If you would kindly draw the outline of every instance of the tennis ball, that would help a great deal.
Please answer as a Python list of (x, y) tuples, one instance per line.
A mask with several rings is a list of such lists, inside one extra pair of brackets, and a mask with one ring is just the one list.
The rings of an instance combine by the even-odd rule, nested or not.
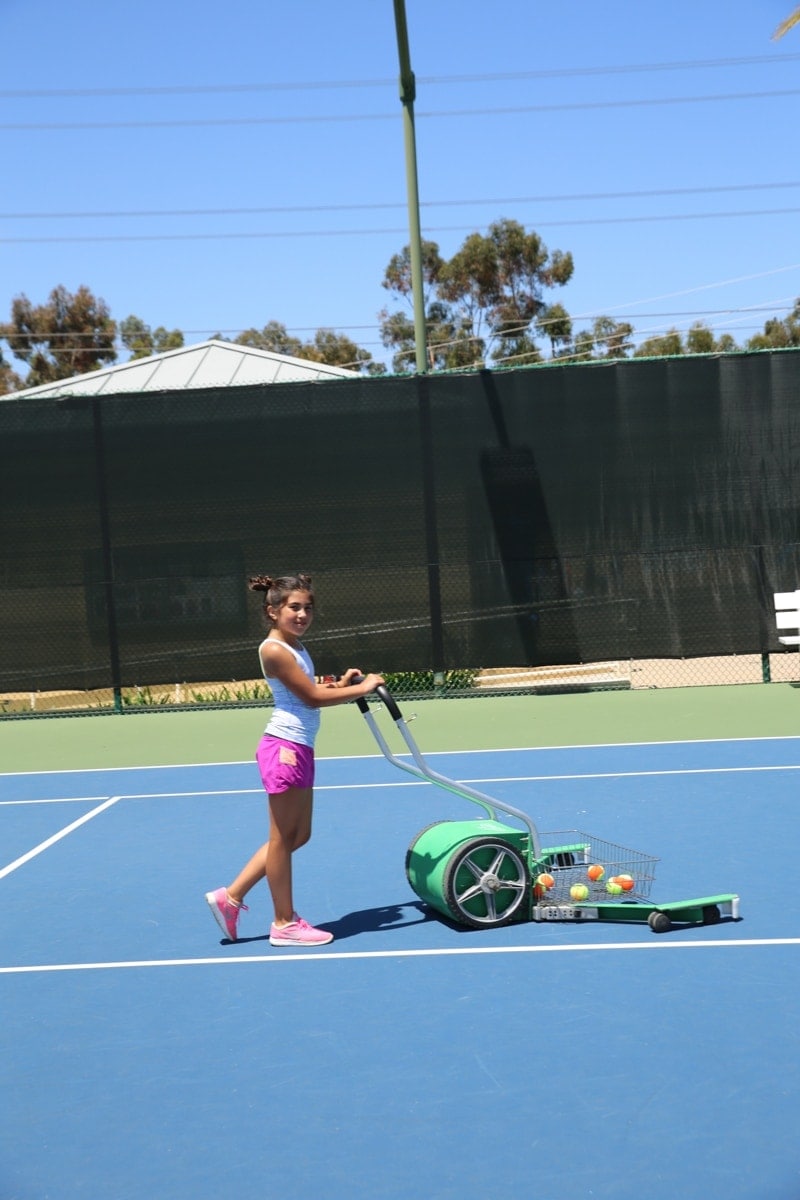
[(603, 868), (600, 864), (590, 865), (587, 871), (588, 878), (592, 881), (598, 881), (602, 879), (605, 873)]
[(542, 889), (551, 889), (555, 884), (555, 879), (550, 873), (543, 873), (537, 876), (536, 882)]
[(570, 896), (575, 901), (583, 901), (587, 899), (589, 895), (589, 888), (584, 884), (574, 884), (570, 889)]
[(635, 883), (634, 879), (629, 874), (622, 874), (616, 877), (616, 882), (619, 884), (623, 891), (627, 892), (633, 890)]
[(621, 895), (623, 891), (622, 887), (614, 878), (606, 884), (606, 891), (612, 895)]

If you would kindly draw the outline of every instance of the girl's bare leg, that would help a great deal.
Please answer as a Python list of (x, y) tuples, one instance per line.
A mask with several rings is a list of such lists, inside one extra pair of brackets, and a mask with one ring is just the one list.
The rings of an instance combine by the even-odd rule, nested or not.
[(233, 882), (227, 889), (228, 897), (235, 903), (241, 905), (248, 892), (259, 882), (265, 878), (267, 854), (270, 842), (266, 842), (255, 853)]
[(275, 923), (280, 926), (292, 922), (294, 915), (292, 884), (292, 853), (308, 841), (311, 833), (313, 794), (311, 788), (291, 788), (284, 793), (269, 795), (270, 835), (266, 857), (266, 877), (272, 896), (275, 913)]

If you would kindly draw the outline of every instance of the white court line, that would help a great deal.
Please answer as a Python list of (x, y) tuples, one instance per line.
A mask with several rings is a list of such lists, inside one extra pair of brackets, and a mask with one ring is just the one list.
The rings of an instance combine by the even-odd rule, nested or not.
[[(474, 785), (481, 785), (501, 783), (518, 783), (630, 778), (683, 775), (694, 775), (734, 773), (751, 773), (765, 771), (800, 771), (800, 764), (793, 765), (671, 769), (648, 771), (590, 773), (496, 777), (498, 776), (461, 779), (453, 782)], [(413, 780), (399, 779), (357, 784), (331, 784), (314, 786), (314, 793), (336, 791), (377, 790), (396, 788), (433, 787), (437, 786), (432, 780)], [(130, 794), (122, 795), (120, 799), (158, 799), (188, 797), (261, 794), (263, 789), (213, 789), (198, 791)]]
[[(800, 771), (800, 764), (671, 769), (647, 771), (624, 771), (587, 773), (467, 778), (455, 781), (471, 785), (480, 784), (545, 782), (693, 775), (790, 771)], [(120, 794), (115, 800), (138, 800), (218, 796), (263, 795), (263, 788), (214, 789)], [(395, 781), (315, 785), (314, 792), (372, 790), (436, 786), (433, 781), (400, 779)], [(72, 798), (0, 801), (0, 807), (6, 806), (53, 803), (83, 802), (99, 798), (81, 796)]]
[(605, 772), (597, 773), (556, 774), (530, 776), (497, 777), (490, 779), (465, 780), (461, 782), (474, 783), (538, 782), (602, 779), (632, 778), (661, 776), (742, 773), (768, 771), (793, 771), (800, 770), (800, 764), (787, 764), (785, 765), (770, 765), (673, 769)]
[(81, 803), (101, 801), (106, 799), (106, 796), (77, 796), (73, 797), (50, 797), (43, 799), (20, 799), (0, 801), (0, 807), (6, 807), (24, 805), (55, 804), (64, 803)]
[(800, 937), (760, 939), (706, 939), (689, 942), (653, 940), (645, 942), (488, 947), (339, 952), (291, 953), (280, 952), (270, 955), (222, 958), (166, 959), (53, 964), (18, 966), (0, 966), (0, 974), (25, 974), (166, 967), (268, 965), (291, 962), (311, 962), (413, 958), (431, 957), (436, 958), (498, 954), (531, 954), (577, 952), (603, 952), (653, 950), (688, 950), (713, 948), (800, 946)]
[(115, 796), (105, 800), (104, 802), (88, 812), (0, 870), (0, 880), (56, 843), (87, 822), (116, 803), (121, 797)]
[[(263, 788), (237, 789), (216, 789), (196, 790), (185, 792), (157, 792), (120, 794), (113, 798), (117, 800), (141, 800), (175, 798), (188, 798), (208, 796), (234, 796), (254, 794), (265, 795)], [(6, 807), (57, 803), (83, 803), (96, 800), (104, 799), (104, 797), (95, 797), (77, 796), (71, 797), (48, 799), (24, 799), (4, 801), (0, 801), (0, 807)], [(327, 790), (315, 788), (315, 790)]]
[[(460, 781), (470, 784), (516, 783), (628, 778), (729, 773), (755, 773), (765, 771), (800, 771), (800, 765), (784, 765), (678, 769), (672, 770), (552, 775), (479, 778)], [(261, 789), (251, 789), (214, 789), (199, 791), (129, 794), (112, 797), (5, 867), (0, 870), (0, 880), (8, 875), (119, 800), (145, 800), (189, 797), (261, 794)], [(407, 787), (436, 786), (431, 780), (399, 781), (359, 784), (325, 785), (316, 787), (314, 791), (345, 791)], [(67, 800), (40, 801), (4, 801), (4, 805), (39, 803), (63, 803)], [(77, 797), (77, 802), (95, 798)]]

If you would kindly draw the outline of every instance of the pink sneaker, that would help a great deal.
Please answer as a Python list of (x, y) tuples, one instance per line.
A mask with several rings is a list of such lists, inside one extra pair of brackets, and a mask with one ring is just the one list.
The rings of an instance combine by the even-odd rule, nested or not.
[(237, 941), (237, 925), (240, 913), (248, 910), (246, 905), (234, 903), (228, 896), (226, 888), (222, 887), (206, 894), (205, 898), (218, 924), (225, 935), (232, 941)]
[(333, 933), (313, 927), (295, 913), (293, 921), (283, 926), (278, 926), (273, 922), (271, 926), (269, 940), (272, 945), (277, 946), (293, 945), (300, 946), (313, 946), (327, 944), (333, 940)]

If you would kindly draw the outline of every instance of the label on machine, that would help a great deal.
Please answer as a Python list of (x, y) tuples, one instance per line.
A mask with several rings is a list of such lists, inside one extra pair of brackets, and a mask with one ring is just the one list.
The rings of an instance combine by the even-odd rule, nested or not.
[(544, 905), (538, 904), (533, 906), (533, 919), (537, 921), (588, 920), (599, 919), (599, 908), (588, 906), (565, 905)]

